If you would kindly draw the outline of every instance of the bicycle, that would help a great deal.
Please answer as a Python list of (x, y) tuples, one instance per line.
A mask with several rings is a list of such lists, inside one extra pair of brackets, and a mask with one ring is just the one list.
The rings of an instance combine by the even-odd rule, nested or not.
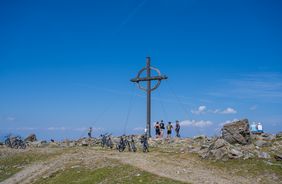
[(108, 135), (107, 133), (105, 134), (100, 135), (101, 139), (101, 144), (102, 148), (107, 147), (112, 149), (113, 147), (113, 142), (111, 138), (111, 134)]
[(120, 138), (120, 141), (118, 145), (117, 144), (117, 148), (119, 152), (123, 152), (125, 149), (128, 143), (129, 142), (125, 139), (127, 138), (124, 138), (122, 135)]
[(12, 137), (10, 136), (6, 138), (5, 143), (6, 146), (11, 148), (18, 149), (26, 149), (26, 143), (22, 140), (20, 136)]
[(128, 142), (129, 147), (130, 151), (136, 152), (137, 150), (137, 146), (136, 148), (135, 142), (133, 136), (131, 136), (131, 140), (129, 141)]
[(142, 135), (144, 136), (141, 136), (141, 140), (142, 148), (144, 153), (149, 152), (149, 148), (148, 139), (146, 135)]

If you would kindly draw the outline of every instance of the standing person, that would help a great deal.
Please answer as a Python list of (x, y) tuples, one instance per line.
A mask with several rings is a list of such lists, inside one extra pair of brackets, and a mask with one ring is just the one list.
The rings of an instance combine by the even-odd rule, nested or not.
[(155, 128), (156, 138), (159, 138), (160, 136), (160, 125), (158, 121), (155, 125)]
[(160, 127), (161, 134), (161, 138), (163, 138), (165, 128), (165, 124), (164, 126), (163, 120), (161, 120)]
[(166, 128), (167, 128), (167, 138), (171, 138), (171, 135), (173, 127), (171, 123), (172, 122), (169, 122)]
[(92, 138), (92, 127), (90, 127), (88, 131), (88, 137), (91, 138)]
[(178, 119), (176, 122), (175, 133), (176, 131), (176, 137), (180, 138), (180, 125)]

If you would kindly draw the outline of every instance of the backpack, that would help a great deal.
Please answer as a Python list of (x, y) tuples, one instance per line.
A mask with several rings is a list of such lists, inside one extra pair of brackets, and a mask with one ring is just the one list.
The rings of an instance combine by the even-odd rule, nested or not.
[(170, 131), (171, 131), (172, 127), (172, 125), (167, 125), (167, 130)]

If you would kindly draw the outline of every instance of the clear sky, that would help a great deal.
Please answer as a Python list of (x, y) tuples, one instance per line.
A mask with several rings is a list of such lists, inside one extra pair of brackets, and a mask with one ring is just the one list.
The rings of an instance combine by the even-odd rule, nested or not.
[(178, 120), (182, 122), (182, 136), (193, 136), (199, 134), (215, 135), (223, 123), (237, 119), (248, 118), (250, 122), (263, 122), (265, 131), (274, 133), (282, 130), (282, 1), (276, 0), (249, 0), (215, 1), (193, 0), (125, 0), (84, 1), (34, 0), (20, 1), (0, 0), (0, 135), (12, 133), (24, 136), (30, 133), (36, 133), (40, 139), (56, 139), (75, 138), (86, 135), (86, 127), (93, 126), (95, 136), (103, 132), (110, 132), (116, 135), (127, 133), (140, 133), (145, 128), (146, 114), (146, 101), (145, 94), (129, 81), (145, 64), (146, 56), (151, 56), (153, 65), (157, 67), (170, 78), (162, 83), (159, 89), (154, 92), (152, 98), (152, 122), (163, 119), (165, 122)]

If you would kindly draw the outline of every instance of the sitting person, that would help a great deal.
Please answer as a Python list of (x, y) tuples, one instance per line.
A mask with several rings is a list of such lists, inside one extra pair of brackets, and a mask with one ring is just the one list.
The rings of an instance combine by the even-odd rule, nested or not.
[(255, 134), (258, 133), (257, 125), (255, 123), (254, 121), (250, 127), (251, 133)]
[(263, 127), (261, 123), (258, 123), (257, 126), (257, 132), (261, 134), (262, 132), (263, 134)]

